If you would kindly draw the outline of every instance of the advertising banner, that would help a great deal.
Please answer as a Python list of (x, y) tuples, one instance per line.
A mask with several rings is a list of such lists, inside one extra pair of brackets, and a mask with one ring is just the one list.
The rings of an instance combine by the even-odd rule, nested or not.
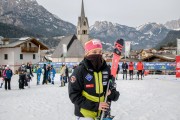
[(179, 78), (180, 78), (180, 56), (176, 56), (176, 77)]
[(130, 52), (130, 48), (131, 42), (129, 41), (125, 41), (125, 56), (128, 57), (129, 57)]

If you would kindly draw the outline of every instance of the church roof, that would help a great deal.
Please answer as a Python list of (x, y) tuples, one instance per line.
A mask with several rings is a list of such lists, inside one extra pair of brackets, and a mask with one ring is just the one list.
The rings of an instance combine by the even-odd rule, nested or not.
[(84, 7), (84, 3), (83, 0), (82, 0), (81, 13), (81, 17), (85, 17)]
[(67, 53), (65, 57), (70, 58), (80, 58), (84, 57), (84, 49), (81, 42), (78, 40), (76, 35), (71, 35), (66, 37), (65, 37), (60, 40), (60, 42), (56, 48), (52, 56), (52, 58), (62, 58), (63, 56), (63, 44), (66, 44), (67, 46)]

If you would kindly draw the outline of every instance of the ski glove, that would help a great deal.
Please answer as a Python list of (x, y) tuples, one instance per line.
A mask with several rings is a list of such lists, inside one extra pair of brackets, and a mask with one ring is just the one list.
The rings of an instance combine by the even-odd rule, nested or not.
[(109, 94), (108, 99), (112, 100), (113, 101), (117, 101), (119, 99), (120, 93), (118, 91), (114, 90), (112, 90), (110, 96)]

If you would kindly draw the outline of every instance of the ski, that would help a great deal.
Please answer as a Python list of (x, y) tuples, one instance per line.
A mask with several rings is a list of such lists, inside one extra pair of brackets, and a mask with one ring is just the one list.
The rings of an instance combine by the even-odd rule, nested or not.
[[(111, 70), (112, 80), (109, 80), (106, 91), (106, 93), (109, 91), (110, 87), (111, 86), (115, 87), (113, 89), (117, 88), (116, 87), (115, 79), (116, 77), (118, 65), (120, 58), (120, 57), (124, 43), (124, 40), (122, 39), (118, 39), (115, 43), (114, 48), (112, 62)], [(111, 108), (108, 109), (108, 110), (104, 112), (104, 111), (102, 112), (99, 120), (111, 120), (115, 117), (113, 116), (111, 116), (110, 112)], [(109, 102), (107, 100), (107, 94), (105, 97), (105, 102)], [(111, 103), (110, 104), (111, 106)]]

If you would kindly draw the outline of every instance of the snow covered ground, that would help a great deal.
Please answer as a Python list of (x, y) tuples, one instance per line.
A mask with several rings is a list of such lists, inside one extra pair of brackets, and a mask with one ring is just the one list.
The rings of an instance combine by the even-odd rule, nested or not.
[[(121, 94), (120, 99), (112, 104), (112, 115), (116, 115), (115, 116), (114, 120), (180, 120), (180, 79), (176, 79), (174, 75), (170, 76), (166, 75), (152, 75), (146, 76), (141, 80), (122, 80), (122, 75), (119, 75), (119, 80), (117, 80), (117, 88)], [(75, 120), (73, 112), (74, 108), (68, 97), (68, 90), (67, 85), (64, 87), (59, 87), (59, 75), (56, 75), (55, 85), (42, 85), (36, 86), (36, 77), (34, 77), (31, 84), (31, 88), (27, 88), (23, 90), (18, 90), (18, 76), (14, 75), (12, 79), (12, 91), (6, 91), (1, 88), (0, 91), (0, 120)]]

